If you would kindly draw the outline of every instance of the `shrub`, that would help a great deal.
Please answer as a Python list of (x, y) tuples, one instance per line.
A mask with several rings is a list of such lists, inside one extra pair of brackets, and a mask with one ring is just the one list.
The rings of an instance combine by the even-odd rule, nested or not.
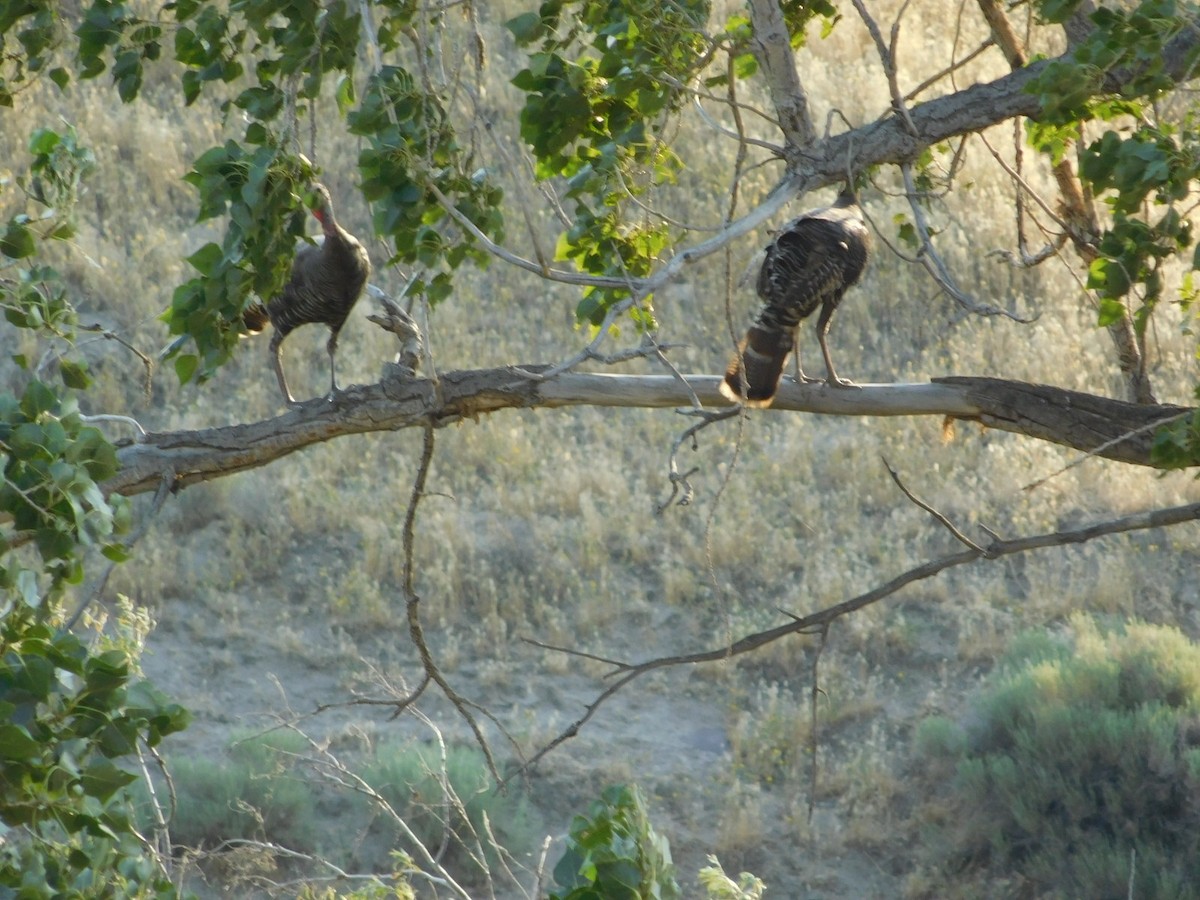
[(279, 732), (233, 743), (221, 759), (179, 757), (169, 761), (178, 805), (171, 826), (171, 838), (176, 845), (210, 848), (230, 839), (264, 839), (303, 853), (315, 849), (317, 835), (314, 794), (308, 781), (294, 773), (293, 754), (307, 748), (307, 742), (297, 734)]
[[(489, 833), (507, 853), (518, 855), (533, 848), (538, 826), (538, 816), (526, 797), (514, 786), (502, 792), (496, 788), (482, 752), (473, 745), (451, 745), (446, 750), (444, 766), (439, 748), (431, 744), (383, 745), (376, 750), (375, 757), (362, 768), (361, 777), (393, 808), (427, 849), (436, 854), (445, 846), (444, 865), (465, 870), (467, 875), (480, 871), (478, 853), (489, 866), (498, 856)], [(398, 823), (381, 816), (373, 830), (382, 832), (390, 848), (403, 843)]]
[[(1200, 650), (1175, 628), (1133, 623), (1119, 630), (1102, 631), (1090, 618), (1073, 619), (1071, 639), (1023, 641), (1021, 655), (978, 703), (972, 724), (964, 728), (939, 717), (925, 722), (917, 733), (918, 766), (928, 786), (925, 818), (935, 822), (930, 853), (933, 868), (967, 895), (975, 895), (963, 877), (990, 885), (989, 895), (1006, 878), (1014, 895), (1035, 896), (1174, 898), (1189, 895), (1187, 885), (1200, 884)], [(948, 883), (935, 888), (944, 897)]]

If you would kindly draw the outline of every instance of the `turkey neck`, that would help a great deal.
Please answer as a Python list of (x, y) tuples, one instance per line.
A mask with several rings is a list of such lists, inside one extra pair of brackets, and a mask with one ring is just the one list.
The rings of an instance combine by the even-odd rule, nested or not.
[(319, 211), (317, 218), (321, 223), (325, 237), (323, 252), (330, 264), (341, 269), (352, 282), (357, 281), (359, 290), (369, 275), (371, 267), (368, 255), (358, 240), (338, 224), (330, 206)]

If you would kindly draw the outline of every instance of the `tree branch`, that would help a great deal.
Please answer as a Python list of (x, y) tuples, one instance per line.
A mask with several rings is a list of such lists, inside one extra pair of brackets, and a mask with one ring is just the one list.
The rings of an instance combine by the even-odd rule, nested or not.
[(806, 616), (794, 616), (787, 622), (773, 628), (747, 635), (726, 645), (691, 653), (653, 659), (640, 663), (617, 663), (614, 681), (591, 702), (580, 717), (529, 759), (525, 767), (531, 767), (553, 749), (576, 735), (604, 703), (630, 682), (651, 671), (706, 662), (718, 662), (753, 651), (793, 634), (823, 634), (835, 620), (894, 595), (908, 585), (934, 576), (946, 570), (982, 559), (992, 560), (1037, 549), (1083, 543), (1108, 535), (1179, 524), (1200, 519), (1200, 502), (1166, 509), (1153, 510), (1097, 523), (1081, 529), (1048, 533), (1010, 540), (995, 538), (986, 547), (966, 550), (938, 559), (927, 561), (860, 595)]
[(794, 151), (807, 147), (815, 141), (817, 135), (808, 106), (807, 97), (799, 78), (788, 32), (778, 0), (750, 0), (750, 15), (754, 36), (754, 51), (764, 73), (785, 141), (785, 148)]
[[(912, 133), (907, 122), (895, 115), (821, 141), (804, 151), (805, 161), (803, 176), (808, 190), (844, 180), (847, 160), (852, 158), (855, 169), (916, 159), (925, 148), (953, 137), (982, 130), (1015, 117), (1038, 118), (1041, 112), (1039, 98), (1027, 90), (1028, 86), (1047, 66), (1071, 58), (1069, 53), (1060, 57), (1036, 61), (990, 82), (976, 84), (959, 91), (925, 102), (909, 110), (909, 120), (917, 133)], [(1187, 66), (1200, 42), (1200, 29), (1191, 29), (1182, 33), (1170, 43), (1166, 60), (1170, 77), (1186, 80), (1195, 76)], [(1103, 85), (1104, 92), (1115, 93), (1138, 73), (1130, 69), (1109, 73)]]
[[(505, 409), (586, 406), (641, 408), (692, 407), (696, 398), (707, 407), (728, 407), (717, 388), (722, 378), (713, 375), (645, 376), (569, 372), (547, 380), (530, 379), (526, 372), (540, 369), (534, 366), (443, 373), (436, 382), (390, 375), (378, 384), (348, 387), (333, 398), (307, 401), (271, 420), (193, 431), (152, 433), (117, 448), (121, 471), (103, 484), (104, 493), (137, 494), (157, 489), (166, 472), (174, 472), (174, 489), (259, 467), (309, 446), (346, 435), (398, 430), (433, 422), (437, 427)], [(785, 381), (771, 408), (772, 412), (792, 411), (849, 416), (899, 416), (932, 415), (977, 421), (989, 427), (1045, 440), (1128, 463), (1151, 467), (1152, 422), (1172, 420), (1189, 408), (1163, 405), (1143, 406), (1049, 386), (987, 378), (947, 377), (925, 384), (880, 384), (849, 391)]]

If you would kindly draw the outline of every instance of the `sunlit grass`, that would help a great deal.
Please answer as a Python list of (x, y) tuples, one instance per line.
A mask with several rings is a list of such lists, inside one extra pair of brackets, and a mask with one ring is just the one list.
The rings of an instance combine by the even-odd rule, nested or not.
[[(667, 456), (674, 437), (690, 422), (669, 411), (548, 410), (504, 413), (438, 430), (435, 462), (417, 525), (415, 583), (432, 646), (451, 681), (513, 722), (530, 750), (578, 717), (577, 695), (556, 694), (560, 683), (605, 686), (603, 664), (528, 646), (522, 636), (623, 660), (704, 649), (846, 599), (926, 559), (960, 550), (952, 535), (896, 491), (880, 459), (886, 457), (911, 489), (980, 540), (989, 528), (1009, 538), (1198, 497), (1192, 480), (1091, 459), (1054, 476), (1079, 454), (1017, 436), (960, 423), (948, 443), (937, 420), (866, 420), (770, 413), (750, 416), (738, 449), (733, 422), (705, 431), (684, 464), (697, 466), (695, 504), (653, 514), (668, 491)], [(266, 469), (191, 488), (174, 497), (111, 586), (149, 606), (204, 649), (190, 704), (217, 719), (228, 713), (204, 688), (239, 665), (239, 648), (252, 639), (302, 665), (360, 671), (363, 658), (411, 678), (400, 533), (420, 445), (419, 434), (347, 438), (288, 457)], [(821, 660), (821, 795), (825, 846), (867, 845), (867, 815), (882, 814), (904, 787), (895, 783), (901, 724), (931, 706), (950, 711), (1020, 630), (1054, 626), (1079, 609), (1173, 623), (1198, 634), (1194, 572), (1200, 541), (1193, 528), (1176, 530), (956, 569), (836, 625)], [(966, 316), (916, 268), (881, 249), (862, 286), (849, 295), (833, 322), (832, 347), (843, 374), (864, 381), (918, 381), (945, 374), (997, 376), (1117, 395), (1111, 347), (1063, 262), (1023, 272), (985, 255), (1013, 244), (1011, 201), (982, 147), (971, 146), (964, 175), (975, 187), (933, 205), (941, 250), (963, 286), (982, 299), (1041, 316), (1032, 325)], [(74, 243), (59, 252), (86, 322), (97, 321), (154, 355), (168, 340), (157, 317), (189, 270), (180, 259), (219, 233), (219, 223), (193, 224), (195, 198), (178, 180), (196, 154), (225, 136), (212, 107), (182, 108), (170, 90), (155, 85), (157, 105), (117, 108), (104, 85), (81, 85), (65, 103), (43, 86), (21, 97), (0, 131), (0, 160), (18, 170), (27, 131), (67, 116), (100, 159)], [(793, 637), (733, 666), (713, 666), (656, 681), (654, 691), (702, 693), (727, 731), (731, 793), (720, 807), (678, 806), (680, 832), (706, 834), (715, 845), (676, 846), (679, 853), (746, 853), (767, 881), (790, 873), (789, 854), (770, 850), (811, 836), (806, 820), (811, 639)], [(430, 336), (438, 370), (562, 359), (590, 336), (571, 325), (577, 292), (495, 266), (460, 276), (456, 293), (432, 314)], [(143, 398), (139, 363), (108, 341), (88, 345), (100, 378), (88, 411), (130, 414), (157, 431), (256, 420), (282, 412), (263, 338), (243, 342), (234, 361), (205, 386), (178, 387), (169, 366), (156, 372), (151, 402)], [(714, 256), (689, 269), (655, 299), (664, 339), (687, 344), (670, 354), (684, 371), (719, 372), (729, 353), (722, 260)], [(853, 125), (875, 118), (888, 107), (865, 30), (846, 20), (801, 72), (822, 123), (832, 99)], [(670, 210), (691, 221), (720, 221), (732, 151), (697, 120), (688, 120), (680, 142), (714, 149), (683, 176), (690, 189)], [(366, 237), (369, 213), (353, 188), (355, 144), (323, 107), (315, 159), (335, 186), (340, 219)], [(1150, 350), (1160, 400), (1186, 402), (1196, 373), (1192, 350), (1164, 305)], [(364, 300), (343, 333), (338, 364), (343, 383), (374, 381), (394, 350), (391, 339), (366, 322)], [(310, 326), (288, 338), (285, 363), (298, 395), (324, 391), (324, 330)], [(946, 58), (950, 48), (938, 10), (907, 12), (901, 57)], [(885, 234), (905, 202), (868, 187), (864, 206)], [(481, 23), (498, 61), (513, 51), (497, 22), (518, 9), (508, 2)], [(627, 761), (588, 760), (594, 779), (639, 776)], [(515, 95), (502, 83), (489, 95), (505, 128), (515, 119)], [(733, 296), (732, 321), (742, 327), (757, 302), (746, 287)], [(733, 281), (764, 236), (734, 246)], [(810, 326), (800, 332), (805, 364), (819, 371), (816, 343)], [(745, 179), (743, 197), (771, 184), (768, 169)], [(963, 72), (964, 80), (1002, 73), (992, 59)], [(542, 241), (552, 247), (549, 215), (532, 207)], [(376, 280), (394, 291), (405, 274), (380, 268)], [(529, 236), (513, 227), (513, 248), (532, 256)], [(697, 830), (715, 814), (717, 834)], [(537, 195), (510, 191), (514, 205)], [(885, 171), (878, 188), (897, 189)], [(305, 628), (321, 626), (323, 645)], [(628, 371), (662, 371), (640, 362)], [(731, 696), (746, 702), (727, 714)]]

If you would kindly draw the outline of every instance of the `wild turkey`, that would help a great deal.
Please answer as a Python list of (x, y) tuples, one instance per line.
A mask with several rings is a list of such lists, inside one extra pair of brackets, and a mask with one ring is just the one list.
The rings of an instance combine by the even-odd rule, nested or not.
[(369, 256), (359, 241), (336, 222), (329, 192), (323, 184), (313, 184), (314, 201), (313, 214), (323, 226), (324, 238), (317, 246), (306, 245), (297, 254), (293, 263), (290, 278), (283, 291), (265, 304), (255, 304), (243, 312), (243, 324), (249, 333), (258, 333), (264, 329), (268, 321), (275, 329), (269, 347), (280, 389), (289, 406), (296, 403), (289, 389), (282, 365), (281, 342), (297, 327), (310, 323), (323, 323), (331, 329), (327, 347), (330, 362), (331, 394), (337, 391), (334, 359), (339, 333), (362, 291), (371, 272)]
[[(820, 307), (817, 335), (826, 366), (828, 384), (839, 388), (854, 385), (837, 377), (826, 340), (832, 314), (848, 288), (858, 281), (867, 263), (872, 239), (851, 186), (846, 186), (832, 206), (810, 211), (789, 222), (767, 246), (756, 289), (764, 305), (739, 346), (719, 389), (728, 399), (754, 407), (767, 407), (772, 402), (788, 355), (794, 349), (798, 324)], [(800, 379), (807, 382), (819, 380), (806, 377), (796, 364)]]

